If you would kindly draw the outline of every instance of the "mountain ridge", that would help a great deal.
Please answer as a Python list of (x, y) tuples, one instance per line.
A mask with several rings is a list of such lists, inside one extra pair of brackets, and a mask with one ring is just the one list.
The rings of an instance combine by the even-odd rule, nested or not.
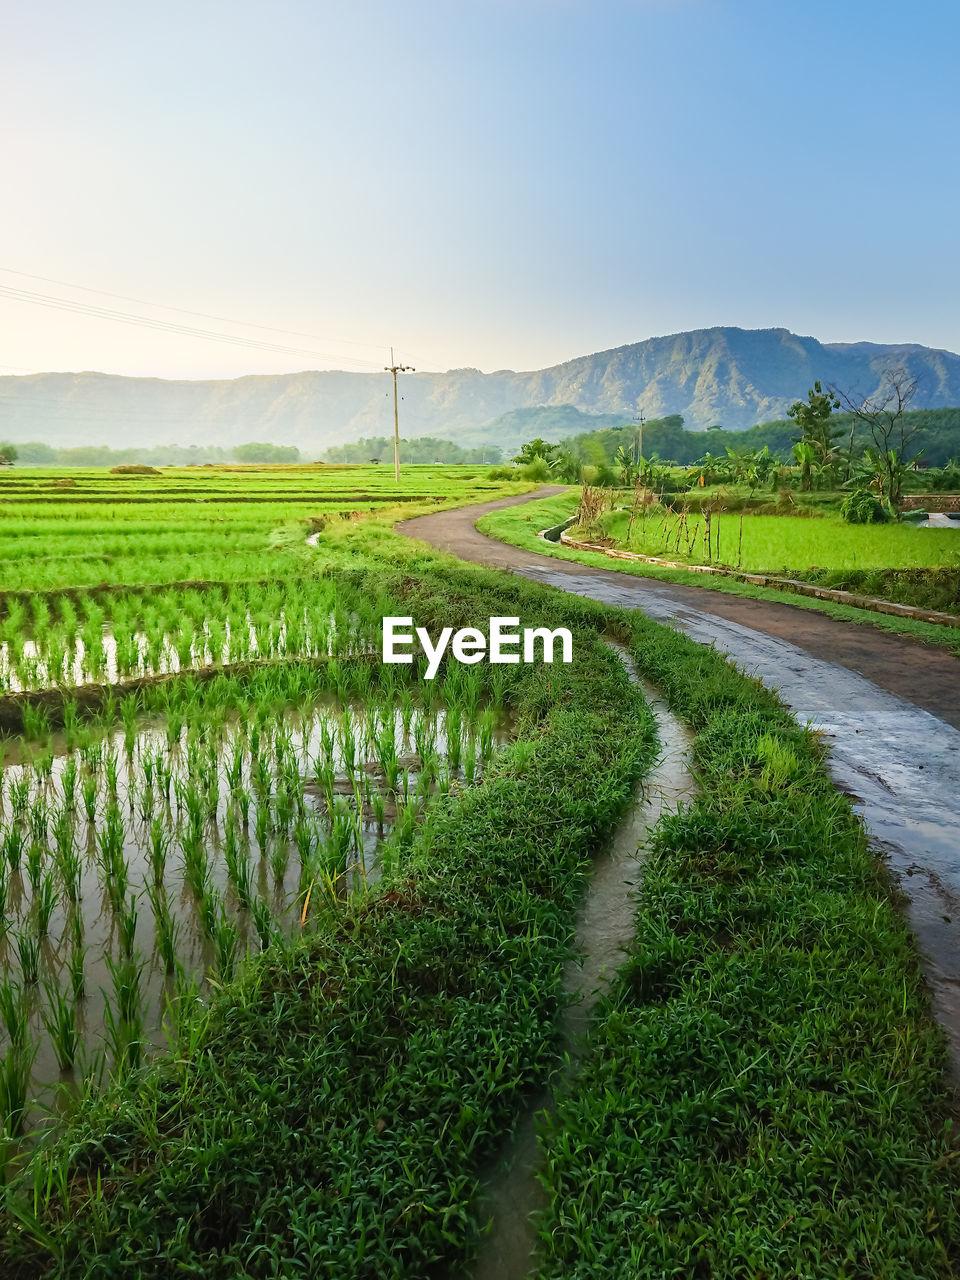
[[(467, 446), (496, 443), (508, 448), (523, 434), (524, 410), (571, 407), (587, 417), (661, 418), (680, 413), (689, 428), (702, 429), (717, 423), (734, 430), (779, 418), (817, 380), (868, 396), (878, 390), (888, 369), (902, 366), (919, 383), (914, 408), (960, 406), (960, 354), (919, 344), (827, 343), (780, 328), (748, 330), (733, 326), (716, 326), (652, 338), (573, 358), (541, 370), (484, 372), (471, 368), (407, 374), (401, 380), (401, 427), (405, 436), (437, 435)], [(362, 437), (392, 434), (392, 388), (385, 374), (308, 370), (285, 374), (248, 374), (235, 379), (194, 380), (128, 377), (93, 371), (0, 376), (0, 438), (43, 441), (60, 446), (79, 444), (141, 445), (190, 444), (232, 445), (253, 438), (294, 445), (309, 454)]]

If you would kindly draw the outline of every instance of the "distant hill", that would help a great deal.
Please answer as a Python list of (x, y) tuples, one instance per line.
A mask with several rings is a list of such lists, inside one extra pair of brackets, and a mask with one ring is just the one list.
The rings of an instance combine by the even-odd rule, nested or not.
[[(473, 368), (403, 376), (401, 426), (405, 436), (435, 436), (469, 448), (495, 443), (508, 449), (531, 434), (563, 436), (584, 428), (575, 415), (587, 415), (595, 426), (631, 421), (641, 409), (648, 419), (682, 415), (688, 427), (700, 430), (717, 423), (734, 430), (777, 418), (818, 379), (867, 395), (878, 389), (886, 369), (904, 367), (918, 382), (917, 409), (960, 405), (960, 355), (916, 345), (828, 344), (781, 329), (757, 330), (717, 327), (652, 339), (582, 357), (540, 371), (483, 373)], [(58, 447), (92, 444), (146, 447), (171, 444), (230, 447), (253, 438), (298, 446), (306, 457), (317, 456), (330, 446), (392, 434), (392, 394), (387, 375), (331, 371), (247, 377), (220, 381), (176, 381), (121, 377), (99, 373), (54, 373), (0, 377), (0, 437), (16, 441), (39, 440)]]

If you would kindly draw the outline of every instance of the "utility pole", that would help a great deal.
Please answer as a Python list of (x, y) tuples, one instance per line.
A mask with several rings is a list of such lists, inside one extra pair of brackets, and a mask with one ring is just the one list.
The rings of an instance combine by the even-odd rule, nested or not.
[(395, 479), (398, 484), (400, 479), (399, 454), (398, 396), (397, 381), (397, 376), (399, 372), (415, 371), (414, 367), (395, 363), (393, 348), (391, 346), (391, 366), (385, 367), (385, 371), (391, 372), (393, 376), (394, 408), (395, 430), (394, 436), (395, 456)]
[(640, 457), (642, 454), (642, 435), (645, 418), (642, 409), (637, 416), (636, 414), (633, 420), (639, 423), (636, 445), (635, 465), (639, 466)]

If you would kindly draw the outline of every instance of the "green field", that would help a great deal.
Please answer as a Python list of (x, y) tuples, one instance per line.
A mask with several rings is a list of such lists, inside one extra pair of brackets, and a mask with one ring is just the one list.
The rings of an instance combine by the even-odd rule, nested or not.
[[(485, 1219), (477, 1189), (542, 1087), (556, 1090), (540, 1139), (546, 1191), (535, 1274), (544, 1277), (949, 1277), (960, 1265), (958, 1173), (942, 1032), (933, 1024), (914, 945), (859, 821), (825, 774), (822, 743), (719, 654), (645, 618), (445, 558), (394, 533), (395, 516), (517, 491), (474, 468), (409, 468), (399, 496), (380, 468), (175, 471), (137, 479), (86, 472), (62, 495), (50, 475), (4, 496), (0, 634), (7, 692), (0, 703), (0, 1116), (4, 1173), (0, 1274), (13, 1280), (191, 1276), (376, 1280), (463, 1274), (481, 1243)], [(658, 757), (656, 719), (609, 641), (620, 643), (692, 732), (700, 793), (650, 833), (630, 953), (595, 1012), (577, 1069), (564, 1067), (560, 1025), (576, 918), (591, 868)], [(570, 666), (443, 665), (438, 676), (380, 663), (379, 622), (389, 612), (431, 628), (485, 624), (494, 613), (573, 632)], [(541, 527), (536, 509), (507, 513), (528, 531)]]
[[(945, 567), (960, 564), (960, 522), (956, 529), (923, 528), (904, 523), (852, 525), (833, 513), (806, 516), (742, 514), (742, 535), (740, 512), (713, 512), (711, 516), (711, 542), (714, 550), (708, 561), (739, 567), (748, 572), (785, 573), (821, 568), (844, 570)], [(656, 507), (640, 513), (631, 523), (629, 512), (615, 511), (603, 519), (602, 532), (618, 546), (631, 551), (701, 563), (706, 560), (705, 521), (701, 513), (667, 513)]]
[(282, 530), (281, 540), (312, 529), (321, 518), (352, 518), (400, 506), (407, 515), (445, 504), (485, 500), (533, 487), (524, 483), (490, 481), (489, 468), (406, 466), (397, 485), (391, 467), (310, 466), (165, 468), (159, 475), (113, 475), (103, 469), (0, 471), (0, 591), (33, 591), (61, 587), (160, 583), (204, 579), (223, 581), (269, 578), (286, 571), (286, 559), (264, 554), (276, 550), (274, 533)]

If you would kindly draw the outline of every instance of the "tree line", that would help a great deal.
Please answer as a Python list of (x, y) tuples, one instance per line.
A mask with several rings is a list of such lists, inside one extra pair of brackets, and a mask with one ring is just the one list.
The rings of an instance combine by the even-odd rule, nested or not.
[(107, 446), (90, 445), (59, 448), (38, 442), (16, 443), (0, 440), (0, 456), (7, 464), (25, 466), (60, 466), (91, 467), (137, 464), (157, 466), (175, 466), (234, 463), (251, 464), (292, 464), (301, 460), (300, 450), (295, 446), (276, 445), (266, 442), (250, 442), (232, 447), (171, 445), (114, 449)]

